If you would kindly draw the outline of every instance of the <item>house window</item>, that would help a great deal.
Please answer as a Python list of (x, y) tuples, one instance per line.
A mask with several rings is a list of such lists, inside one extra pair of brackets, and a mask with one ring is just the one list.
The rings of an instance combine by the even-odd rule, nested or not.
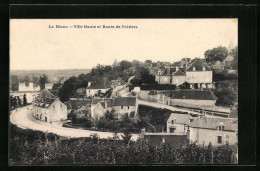
[(219, 131), (223, 131), (224, 127), (225, 126), (218, 126), (218, 129)]
[(129, 106), (127, 106), (128, 108), (129, 110)]
[(123, 109), (123, 106), (121, 106), (121, 109)]
[(172, 120), (172, 124), (174, 124), (174, 122), (176, 121)]
[(90, 94), (90, 89), (89, 92)]
[(47, 122), (47, 117), (45, 117), (45, 122)]
[(217, 143), (221, 144), (222, 142), (222, 136), (217, 136)]

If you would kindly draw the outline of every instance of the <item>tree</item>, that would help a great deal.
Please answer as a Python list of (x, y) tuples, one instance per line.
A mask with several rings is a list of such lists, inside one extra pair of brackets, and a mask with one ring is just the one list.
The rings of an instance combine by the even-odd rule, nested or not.
[(217, 97), (218, 98), (216, 102), (216, 105), (226, 106), (230, 107), (230, 105), (234, 105), (234, 102), (236, 98), (236, 94), (231, 90), (227, 88), (223, 88), (223, 89), (215, 91), (214, 92), (214, 93)]
[(48, 79), (49, 78), (45, 75), (41, 76), (40, 77), (39, 83), (40, 87), (41, 90), (45, 89), (45, 83), (47, 83)]
[(26, 94), (24, 94), (23, 99), (23, 106), (26, 106), (27, 105), (27, 101)]
[(152, 60), (145, 60), (146, 65), (147, 64), (151, 64), (152, 62)]
[(230, 55), (232, 55), (234, 58), (232, 66), (233, 69), (238, 69), (238, 47), (236, 46), (235, 48), (231, 50)]
[(228, 56), (228, 49), (225, 47), (219, 46), (216, 48), (214, 48), (206, 51), (204, 54), (205, 57), (207, 62), (219, 61), (218, 60), (221, 62)]
[(140, 86), (142, 84), (156, 84), (155, 77), (156, 76), (151, 75), (149, 72), (149, 70), (143, 67), (138, 67), (140, 68), (137, 68), (136, 74), (134, 78), (130, 81), (134, 86)]
[(52, 89), (53, 90), (58, 90), (62, 85), (59, 81), (58, 83), (54, 83)]
[(188, 82), (185, 82), (177, 87), (180, 89), (190, 89), (190, 84)]
[(11, 81), (10, 79), (11, 89), (13, 91), (18, 91), (19, 89), (19, 83), (18, 76), (14, 75), (11, 75)]

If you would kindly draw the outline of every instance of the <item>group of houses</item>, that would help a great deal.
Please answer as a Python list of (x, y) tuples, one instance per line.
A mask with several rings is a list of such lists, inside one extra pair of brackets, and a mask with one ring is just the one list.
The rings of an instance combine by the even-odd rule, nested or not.
[(98, 121), (101, 117), (105, 117), (108, 112), (112, 112), (114, 120), (120, 120), (127, 114), (129, 118), (134, 118), (137, 108), (137, 104), (136, 97), (126, 97), (104, 98), (82, 99), (73, 99), (73, 98), (66, 102), (62, 103), (59, 98), (54, 95), (47, 90), (43, 89), (40, 93), (32, 103), (33, 109), (33, 116), (37, 119), (42, 120), (46, 122), (53, 122), (67, 119), (68, 114), (72, 111), (82, 115), (87, 115)]
[(238, 122), (237, 115), (232, 118), (212, 118), (204, 116), (202, 116), (192, 117), (191, 115), (172, 113), (168, 119), (167, 122), (167, 132), (170, 133), (186, 133), (189, 140), (193, 142), (197, 142), (199, 144), (203, 145), (207, 145), (210, 143), (213, 145), (222, 145), (227, 143), (232, 144), (234, 144), (238, 142)]
[(158, 73), (156, 77), (156, 81), (160, 84), (174, 84), (178, 86), (186, 82), (190, 84), (190, 88), (195, 88), (195, 83), (200, 88), (211, 88), (212, 86), (212, 70), (204, 63), (202, 59), (198, 58), (196, 58), (193, 62), (186, 67), (170, 66), (170, 65), (165, 68), (164, 67), (158, 70)]
[(159, 68), (156, 77), (156, 81), (160, 84), (173, 84), (177, 86), (181, 85), (185, 82), (189, 83), (191, 89), (192, 88), (212, 88), (212, 77), (213, 72), (221, 72), (226, 69), (227, 70), (233, 69), (232, 68), (232, 63), (234, 59), (234, 58), (230, 53), (233, 48), (234, 50), (234, 45), (232, 41), (231, 42), (228, 48), (229, 55), (222, 61), (215, 61), (212, 63), (207, 63), (205, 59), (195, 58), (196, 59), (192, 60), (189, 58), (182, 58), (181, 61), (171, 64), (165, 65)]
[[(120, 120), (126, 115), (126, 113), (129, 118), (134, 118), (137, 108), (137, 102), (136, 97), (117, 97), (113, 98), (103, 98), (83, 99), (84, 100), (71, 99), (67, 102), (64, 103), (66, 104), (68, 109), (68, 114), (72, 110), (76, 111), (78, 113), (86, 114), (90, 116), (95, 120), (99, 120), (101, 117), (105, 117), (106, 113), (111, 113), (114, 119), (116, 120)], [(73, 105), (73, 104), (77, 104), (78, 105)]]
[(212, 118), (204, 116), (192, 116), (188, 114), (172, 113), (169, 117), (166, 124), (167, 126), (166, 132), (159, 132), (155, 133), (145, 132), (145, 128), (141, 132), (141, 138), (146, 139), (149, 143), (154, 144), (160, 144), (166, 142), (177, 144), (194, 143), (201, 145), (208, 145), (210, 144), (214, 146), (218, 146), (227, 144), (234, 145), (238, 143), (238, 120), (237, 115), (232, 118)]

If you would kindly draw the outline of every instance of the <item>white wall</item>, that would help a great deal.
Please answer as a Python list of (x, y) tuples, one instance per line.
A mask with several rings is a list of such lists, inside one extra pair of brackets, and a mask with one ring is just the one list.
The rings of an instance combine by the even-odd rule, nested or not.
[(38, 92), (33, 92), (27, 93), (29, 92), (22, 93), (24, 92), (11, 92), (10, 95), (17, 96), (19, 96), (21, 101), (23, 101), (23, 97), (25, 93), (26, 94), (27, 102), (28, 103), (32, 103), (32, 102), (36, 96), (40, 93)]
[(123, 109), (121, 109), (121, 106), (114, 106), (113, 105), (112, 110), (115, 110), (115, 113), (120, 114), (118, 116), (119, 120), (125, 113), (128, 113), (128, 117), (131, 112), (135, 112), (136, 108), (136, 106), (129, 106), (129, 108), (128, 110), (128, 106), (123, 106)]
[(170, 133), (170, 128), (173, 126), (176, 128), (174, 132), (176, 133), (177, 132), (187, 132), (187, 126), (183, 124), (177, 124), (179, 123), (171, 124), (173, 123), (169, 120), (168, 122), (167, 120), (167, 133)]
[(172, 76), (172, 84), (174, 84), (178, 86), (179, 85), (183, 84), (186, 80), (186, 76)]
[(34, 87), (32, 82), (30, 82), (28, 87), (24, 85), (26, 84), (24, 83), (19, 83), (19, 87), (18, 91), (39, 91), (40, 90), (40, 86)]
[[(224, 131), (220, 131), (216, 130), (206, 129), (194, 128), (190, 127), (190, 140), (193, 142), (197, 141), (199, 143), (197, 144), (203, 145), (203, 141), (205, 145), (208, 145), (210, 141), (214, 146), (216, 146), (226, 144), (226, 141), (228, 141), (230, 145), (237, 143), (238, 141), (237, 137), (236, 132)], [(217, 143), (217, 136), (222, 136), (222, 144)]]
[(212, 83), (212, 71), (186, 71), (186, 76), (187, 76), (186, 78), (188, 83)]
[(211, 107), (211, 108), (215, 107), (216, 100), (203, 100), (187, 99), (171, 99), (171, 104), (173, 105), (177, 105), (191, 107)]
[[(47, 122), (54, 121), (58, 121), (62, 119), (67, 119), (67, 114), (68, 114), (67, 110), (67, 106), (58, 100), (57, 99), (47, 108), (43, 108), (36, 106), (34, 106), (34, 114), (33, 114), (36, 119), (41, 119), (39, 120), (45, 121), (45, 117), (47, 117)], [(43, 116), (40, 118), (41, 114)], [(38, 113), (38, 118), (37, 116)]]
[(107, 89), (86, 89), (86, 93), (87, 97), (94, 96), (96, 94), (98, 94), (99, 90), (102, 92), (100, 93), (106, 93), (109, 89), (110, 88)]

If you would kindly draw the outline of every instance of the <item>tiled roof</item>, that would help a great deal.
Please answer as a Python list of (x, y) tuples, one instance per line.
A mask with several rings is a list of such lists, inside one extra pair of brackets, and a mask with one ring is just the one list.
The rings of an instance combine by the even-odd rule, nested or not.
[(191, 118), (193, 118), (191, 115), (187, 114), (178, 114), (172, 113), (168, 119), (168, 122), (172, 120), (176, 120), (175, 123), (180, 124), (189, 124)]
[(51, 93), (51, 92), (45, 89), (41, 91), (40, 96), (42, 98), (47, 98), (52, 99), (57, 97)]
[(203, 90), (178, 90), (180, 91), (175, 91), (177, 92), (173, 95), (173, 99), (187, 99), (204, 100), (215, 100), (217, 99), (215, 95), (211, 91), (207, 90), (201, 91)]
[(34, 105), (42, 108), (47, 108), (56, 100), (54, 99), (50, 99), (42, 101), (38, 100), (35, 100), (33, 103)]
[(173, 76), (186, 76), (185, 72), (184, 74), (180, 69), (178, 71), (173, 74)]
[(67, 105), (67, 109), (75, 109), (75, 110), (82, 107), (87, 105), (91, 103), (91, 101), (87, 100), (68, 100), (70, 101), (63, 103)]
[(113, 103), (113, 99), (111, 98), (93, 98), (91, 104), (94, 105), (102, 101), (109, 101), (111, 105)]
[(222, 130), (231, 131), (237, 131), (238, 129), (238, 120), (236, 119), (220, 118), (216, 118), (198, 117), (192, 121), (189, 125), (190, 127), (199, 128), (208, 129), (212, 129), (216, 130), (218, 129), (218, 125), (224, 125), (224, 129)]
[(201, 59), (197, 58), (196, 58), (193, 63), (190, 64), (186, 69), (186, 71), (193, 71), (193, 67), (195, 67), (196, 70), (194, 71), (203, 71), (203, 65), (205, 67), (205, 71), (212, 71), (210, 69)]
[(90, 86), (86, 88), (89, 89), (106, 89), (110, 88), (109, 81), (106, 79), (99, 79), (101, 80), (93, 81), (92, 81)]
[(136, 97), (118, 97), (114, 98), (113, 106), (135, 106), (136, 104)]

